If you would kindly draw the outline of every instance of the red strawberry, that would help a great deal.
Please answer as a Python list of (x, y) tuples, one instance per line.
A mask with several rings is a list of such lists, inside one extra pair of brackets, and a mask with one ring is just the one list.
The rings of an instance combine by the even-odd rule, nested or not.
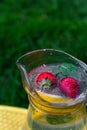
[(65, 77), (67, 78), (63, 78), (60, 82), (59, 86), (62, 92), (71, 98), (75, 98), (79, 95), (80, 87), (79, 83), (78, 82), (75, 78), (71, 77)]
[(43, 72), (39, 74), (36, 78), (36, 86), (39, 88), (41, 88), (41, 90), (48, 89), (52, 86), (55, 85), (57, 85), (57, 78), (53, 73), (49, 72)]

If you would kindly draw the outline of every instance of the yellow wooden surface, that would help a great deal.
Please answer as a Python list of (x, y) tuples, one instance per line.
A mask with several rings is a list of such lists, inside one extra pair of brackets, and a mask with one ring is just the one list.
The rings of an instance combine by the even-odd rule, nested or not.
[(4, 106), (0, 106), (0, 130), (22, 130), (22, 128), (24, 124), (25, 120), (26, 122), (27, 109), (20, 108), (14, 107)]
[[(25, 127), (27, 129), (25, 126), (26, 119), (27, 113), (27, 109), (20, 108), (14, 107), (4, 106), (0, 106), (0, 130), (25, 130)], [(84, 126), (84, 130), (87, 130), (87, 126)]]

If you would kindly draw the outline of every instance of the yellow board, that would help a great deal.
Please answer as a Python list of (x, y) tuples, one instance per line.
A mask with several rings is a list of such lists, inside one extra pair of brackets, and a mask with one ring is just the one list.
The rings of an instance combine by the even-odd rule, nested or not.
[[(0, 106), (0, 130), (26, 130), (27, 129), (25, 125), (27, 113), (27, 109), (20, 108), (7, 106)], [(86, 127), (87, 129), (87, 126), (84, 126), (84, 130), (86, 130), (87, 130)]]
[(20, 108), (14, 107), (4, 106), (0, 106), (0, 130), (22, 130), (22, 128), (24, 124), (25, 120), (26, 122), (27, 109)]

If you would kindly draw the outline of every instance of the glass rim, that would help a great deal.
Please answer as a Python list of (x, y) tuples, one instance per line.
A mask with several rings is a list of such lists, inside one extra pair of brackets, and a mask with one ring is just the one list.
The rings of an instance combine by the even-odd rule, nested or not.
[[(79, 59), (66, 52), (62, 50), (52, 49), (46, 48), (48, 49), (41, 49), (33, 50), (24, 54), (17, 59), (16, 64), (20, 64), (20, 60), (26, 56), (36, 53), (40, 52), (53, 51), (58, 52), (70, 57), (74, 60), (75, 60), (79, 63), (80, 63), (82, 67), (83, 65), (85, 69), (87, 69), (87, 66), (86, 63), (85, 63)], [(86, 67), (86, 68), (85, 68), (85, 67)]]

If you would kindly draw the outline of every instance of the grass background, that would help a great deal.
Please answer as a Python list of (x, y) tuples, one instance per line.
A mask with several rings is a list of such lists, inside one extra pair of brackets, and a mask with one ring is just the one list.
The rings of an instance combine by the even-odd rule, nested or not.
[(87, 63), (87, 1), (85, 0), (75, 0), (71, 1), (67, 0), (35, 0), (34, 1), (30, 0), (25, 0), (27, 1), (22, 0), (16, 1), (18, 0), (3, 0), (1, 1), (0, 2), (0, 104), (15, 106), (24, 107), (26, 108), (28, 105), (28, 101), (27, 96), (22, 86), (21, 80), (20, 73), (16, 65), (16, 62), (17, 58), (24, 54), (28, 52), (36, 49), (49, 48), (57, 49), (65, 51), (73, 55), (86, 63)]

